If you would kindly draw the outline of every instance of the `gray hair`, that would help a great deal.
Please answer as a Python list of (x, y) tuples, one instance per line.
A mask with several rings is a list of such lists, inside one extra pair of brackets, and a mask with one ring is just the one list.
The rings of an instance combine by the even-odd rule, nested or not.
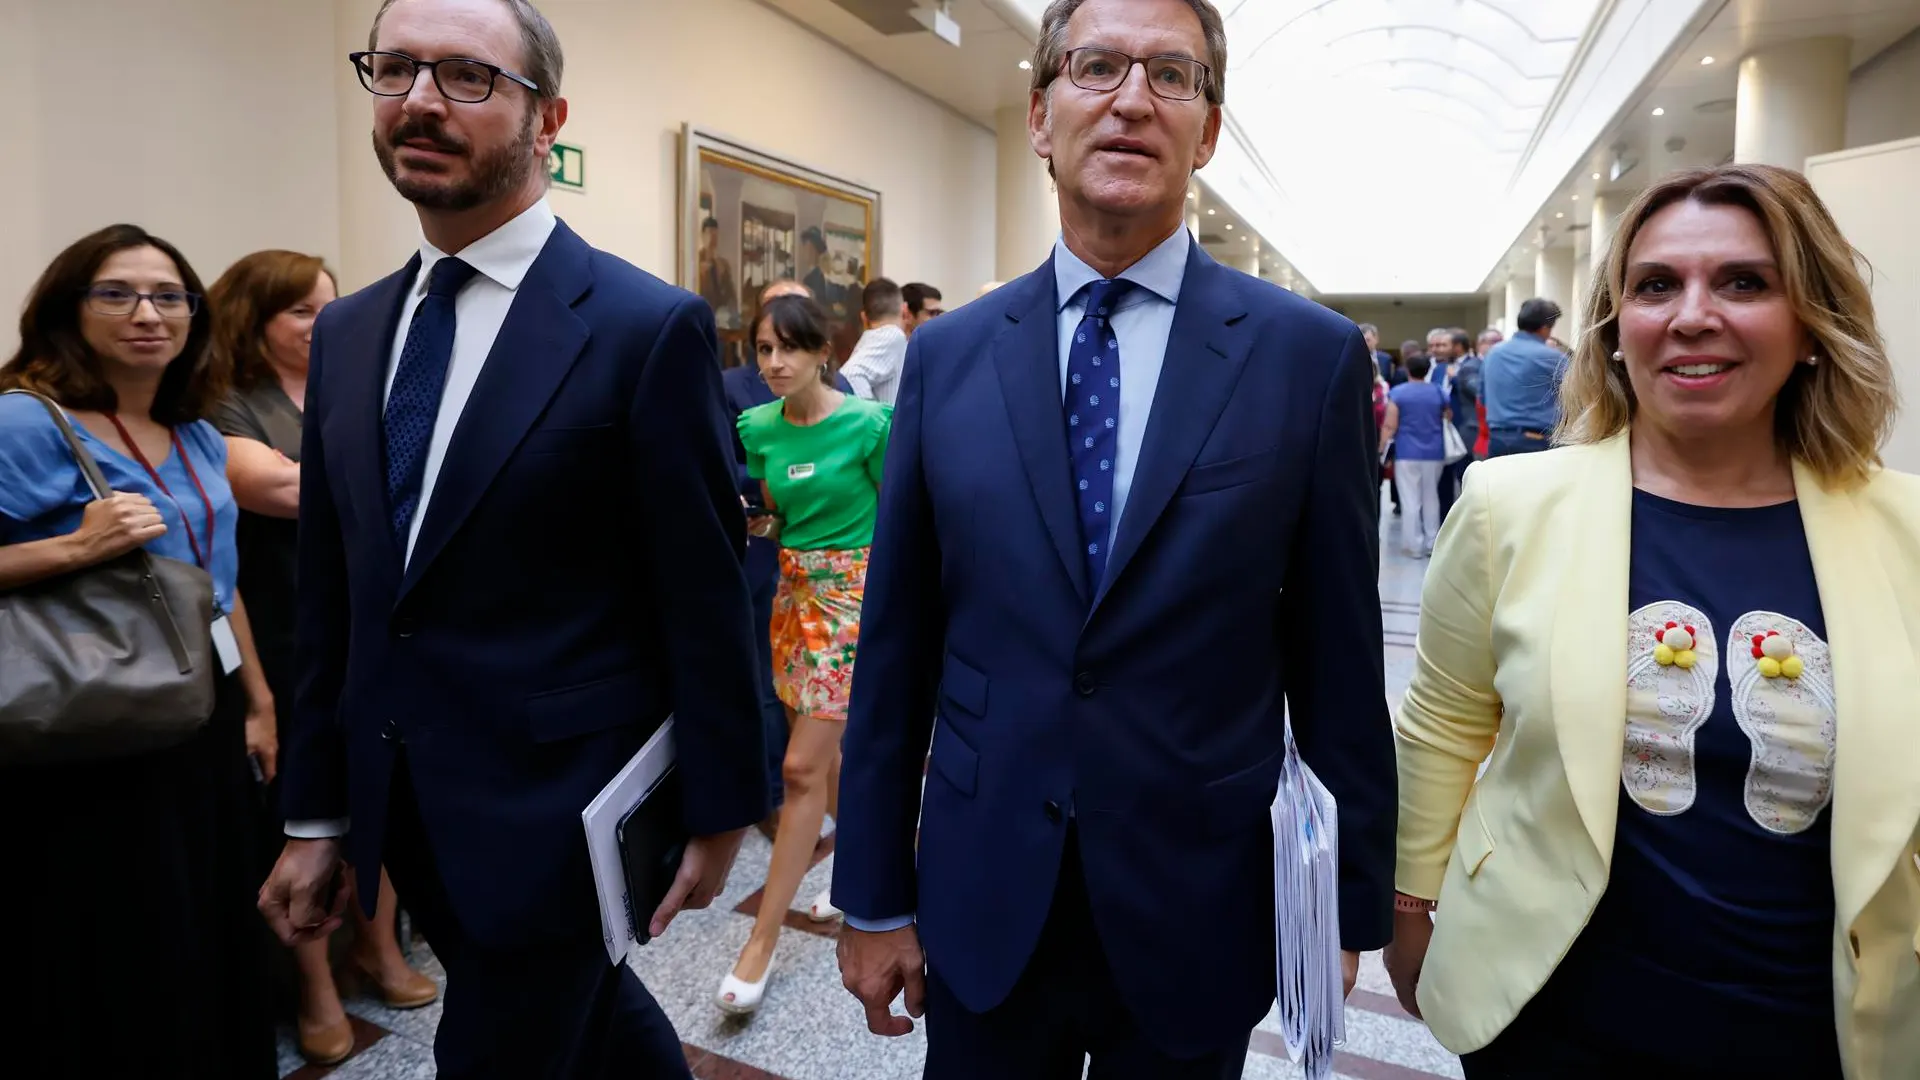
[[(529, 0), (502, 0), (512, 13), (521, 33), (525, 70), (518, 72), (538, 86), (536, 95), (541, 101), (559, 98), (565, 58), (558, 37), (548, 20)], [(378, 50), (378, 35), (381, 21), (398, 0), (383, 0), (369, 32), (368, 50)]]
[[(1086, 0), (1052, 0), (1042, 18), (1041, 30), (1032, 64), (1031, 89), (1046, 92), (1059, 75), (1067, 52), (1068, 26), (1071, 18)], [(1209, 103), (1216, 106), (1224, 104), (1224, 82), (1227, 66), (1227, 45), (1224, 20), (1211, 0), (1184, 0), (1199, 19), (1203, 30), (1207, 55), (1205, 61), (1210, 69), (1204, 85), (1204, 96)]]

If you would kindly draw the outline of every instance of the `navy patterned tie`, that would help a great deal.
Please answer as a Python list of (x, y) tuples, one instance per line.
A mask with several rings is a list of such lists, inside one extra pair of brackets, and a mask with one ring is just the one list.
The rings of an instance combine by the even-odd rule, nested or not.
[(389, 393), (384, 417), (387, 481), (392, 533), (404, 553), (410, 528), (421, 494), (427, 452), (437, 417), (455, 336), (455, 296), (477, 271), (457, 258), (445, 257), (436, 262), (429, 273), (428, 294), (420, 303), (411, 322)]
[(1090, 589), (1096, 594), (1102, 584), (1112, 532), (1114, 475), (1119, 397), (1121, 388), (1118, 343), (1109, 320), (1131, 283), (1122, 279), (1095, 281), (1087, 287), (1085, 313), (1069, 350), (1067, 386), (1064, 405), (1067, 416), (1069, 445)]

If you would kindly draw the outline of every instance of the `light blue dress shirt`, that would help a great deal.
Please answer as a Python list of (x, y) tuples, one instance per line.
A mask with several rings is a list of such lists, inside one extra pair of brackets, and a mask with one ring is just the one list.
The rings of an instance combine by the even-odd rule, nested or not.
[[(1114, 470), (1114, 531), (1124, 515), (1166, 353), (1188, 257), (1191, 235), (1184, 224), (1119, 276), (1136, 284), (1122, 299), (1109, 321), (1119, 343), (1121, 391)], [(1103, 277), (1067, 248), (1062, 238), (1055, 243), (1053, 265), (1056, 283), (1060, 408), (1065, 408), (1069, 354), (1075, 332), (1085, 313), (1085, 287)], [(914, 915), (871, 920), (846, 915), (845, 924), (857, 931), (886, 932), (913, 924)]]
[[(1121, 385), (1114, 472), (1112, 530), (1106, 540), (1110, 548), (1126, 507), (1163, 365), (1188, 258), (1191, 235), (1184, 224), (1136, 263), (1118, 275), (1136, 285), (1123, 296), (1109, 323), (1119, 343)], [(1059, 377), (1062, 409), (1066, 399), (1069, 354), (1075, 332), (1085, 314), (1085, 288), (1102, 276), (1067, 248), (1063, 239), (1056, 242), (1053, 263), (1056, 285)]]

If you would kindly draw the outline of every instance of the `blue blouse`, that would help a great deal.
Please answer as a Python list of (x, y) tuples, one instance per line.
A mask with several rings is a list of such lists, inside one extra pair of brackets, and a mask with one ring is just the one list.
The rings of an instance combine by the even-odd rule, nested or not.
[[(24, 395), (0, 395), (0, 544), (25, 543), (77, 531), (91, 494), (84, 477), (56, 424), (39, 401)], [(116, 451), (77, 423), (73, 425), (115, 491), (145, 495), (161, 513), (167, 532), (144, 546), (149, 553), (195, 564), (196, 560), (186, 527), (188, 520), (204, 554), (206, 550), (206, 504), (176, 451), (156, 467), (172, 496), (160, 489), (139, 463)], [(232, 610), (238, 564), (236, 545), (237, 508), (226, 475), (227, 449), (223, 438), (210, 423), (198, 421), (175, 429), (214, 511), (215, 524), (210, 567), (217, 607), (224, 613)]]

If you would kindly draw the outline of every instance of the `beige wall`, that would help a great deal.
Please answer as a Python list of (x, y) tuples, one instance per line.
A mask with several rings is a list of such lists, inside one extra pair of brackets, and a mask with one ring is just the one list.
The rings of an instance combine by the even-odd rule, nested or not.
[[(116, 0), (0, 1), (0, 137), (10, 160), (0, 175), (0, 305), (0, 357), (16, 348), (17, 309), (43, 266), (61, 247), (88, 231), (119, 220), (135, 221), (176, 242), (208, 280), (241, 255), (266, 246), (321, 253), (340, 270), (344, 288), (358, 288), (399, 267), (419, 241), (413, 211), (388, 187), (369, 146), (371, 105), (343, 56), (363, 45), (377, 0), (176, 0), (138, 5)], [(881, 191), (882, 272), (901, 281), (924, 280), (962, 298), (994, 274), (995, 136), (753, 0), (547, 0), (543, 5), (565, 44), (571, 118), (561, 138), (587, 150), (588, 190), (552, 194), (555, 210), (589, 241), (670, 280), (675, 276), (679, 127), (687, 121)]]
[[(6, 363), (17, 346), (18, 311), (44, 261), (45, 248), (40, 239), (40, 181), (44, 165), (31, 155), (9, 156), (9, 166), (0, 169), (0, 246), (0, 364)], [(22, 148), (38, 147), (40, 106), (32, 56), (36, 19), (25, 3), (0, 3), (0, 100), (11, 104), (0, 112), (0, 146)]]
[(1871, 264), (1875, 311), (1893, 363), (1906, 408), (1885, 454), (1889, 466), (1920, 473), (1920, 204), (1912, 195), (1920, 189), (1920, 137), (1809, 159), (1807, 174), (1841, 228)]
[(1396, 352), (1403, 340), (1412, 339), (1424, 342), (1428, 331), (1434, 328), (1462, 327), (1471, 335), (1477, 335), (1485, 326), (1486, 309), (1483, 303), (1452, 305), (1426, 305), (1410, 302), (1399, 304), (1389, 301), (1331, 302), (1332, 307), (1356, 323), (1374, 323), (1380, 330), (1380, 348)]
[(1850, 86), (1845, 147), (1852, 148), (1920, 136), (1920, 31), (1916, 31), (1880, 54), (1853, 75)]
[(568, 51), (564, 91), (573, 108), (562, 140), (586, 148), (588, 180), (587, 194), (554, 193), (554, 208), (588, 239), (671, 281), (676, 266), (679, 132), (685, 121), (881, 192), (881, 272), (897, 281), (927, 281), (950, 295), (966, 295), (994, 271), (996, 162), (994, 135), (753, 0), (704, 0), (674, 3), (549, 0), (542, 4)]
[(17, 346), (17, 311), (46, 261), (73, 240), (108, 223), (132, 221), (176, 243), (209, 281), (240, 255), (264, 246), (290, 247), (338, 257), (340, 212), (336, 161), (330, 7), (324, 4), (260, 3), (249, 0), (170, 0), (166, 3), (131, 4), (109, 0), (63, 0), (59, 3), (0, 3), (0, 81), (8, 106), (0, 123), (9, 164), (0, 173), (0, 218), (7, 240), (0, 270), (0, 299), (8, 313), (0, 338), (6, 356)]

